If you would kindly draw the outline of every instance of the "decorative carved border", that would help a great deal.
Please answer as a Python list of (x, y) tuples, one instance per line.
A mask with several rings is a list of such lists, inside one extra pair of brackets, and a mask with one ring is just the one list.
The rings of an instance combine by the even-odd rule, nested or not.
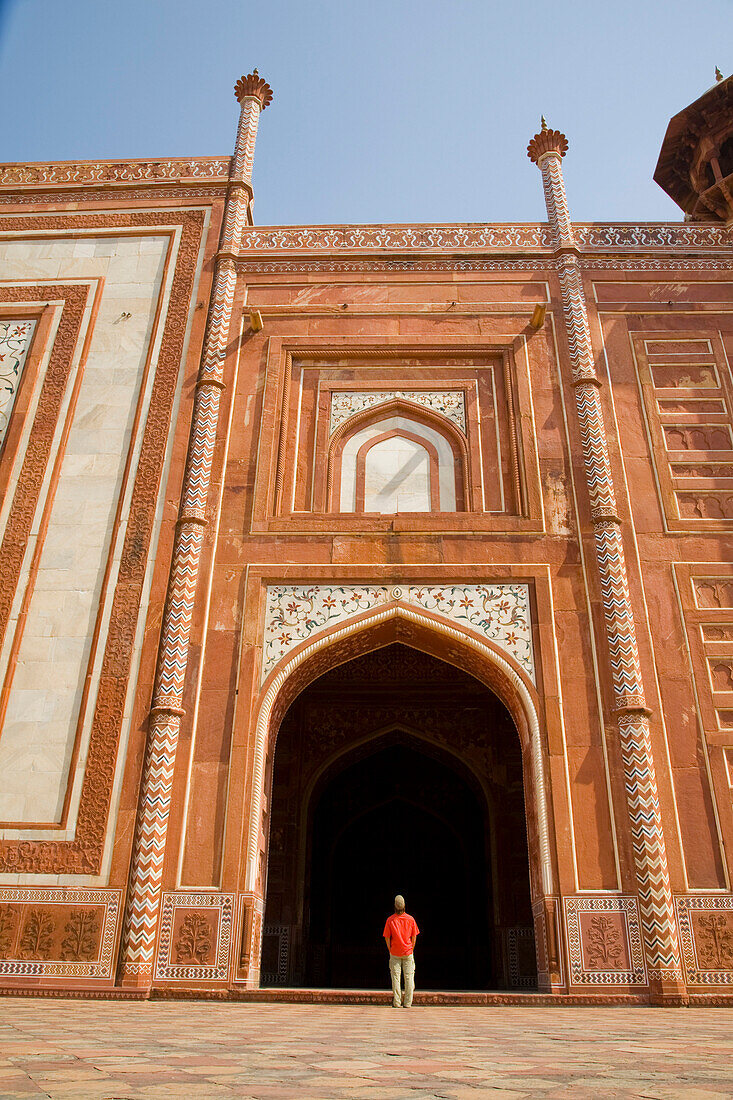
[(149, 182), (154, 181), (180, 181), (184, 179), (213, 180), (228, 180), (230, 157), (210, 157), (206, 158), (175, 158), (164, 160), (124, 161), (104, 161), (12, 163), (0, 165), (0, 187), (26, 187), (75, 185)]
[[(228, 976), (229, 957), (232, 938), (232, 928), (235, 898), (232, 894), (193, 893), (189, 894), (163, 893), (160, 922), (160, 936), (154, 978), (159, 981), (205, 980), (226, 981)], [(177, 910), (191, 909), (195, 915), (215, 910), (218, 914), (215, 948), (215, 963), (211, 965), (180, 964), (171, 962), (172, 953), (175, 949), (173, 938), (173, 928)]]
[[(285, 259), (236, 260), (237, 270), (242, 273), (279, 274), (319, 272), (324, 273), (411, 272), (496, 272), (501, 273), (530, 272), (540, 276), (547, 271), (557, 269), (556, 260), (548, 253), (539, 253), (535, 259), (485, 259), (478, 257), (428, 260), (419, 258), (385, 260), (377, 256), (366, 259), (337, 258), (333, 259), (317, 259), (306, 257), (297, 260)], [(581, 255), (577, 263), (584, 270), (663, 271), (731, 271), (731, 255), (726, 251), (718, 258), (697, 258), (683, 259), (670, 254), (659, 257), (619, 255), (615, 256)]]
[(535, 683), (535, 667), (528, 585), (519, 583), (486, 584), (469, 584), (417, 585), (392, 587), (385, 585), (268, 585), (263, 630), (263, 662), (261, 676), (263, 682), (276, 665), (295, 647), (339, 623), (394, 600), (400, 600), (427, 610), (449, 621), (455, 621), (485, 637), (511, 656)]
[(535, 944), (534, 927), (513, 926), (505, 929), (505, 940), (507, 956), (508, 975), (510, 987), (514, 989), (521, 988), (535, 988), (537, 979), (532, 975), (520, 975), (519, 954), (519, 940), (531, 941), (533, 948)]
[(513, 225), (449, 225), (395, 225), (375, 226), (349, 225), (284, 227), (276, 226), (248, 227), (242, 232), (241, 249), (243, 253), (277, 250), (289, 252), (381, 250), (396, 251), (425, 251), (449, 249), (470, 249), (482, 251), (489, 249), (534, 249), (551, 247), (552, 239), (547, 224), (524, 223)]
[[(447, 249), (471, 251), (552, 249), (554, 237), (547, 223), (485, 225), (399, 225), (369, 226), (349, 225), (280, 227), (276, 226), (248, 227), (242, 233), (242, 251), (246, 253), (277, 250), (286, 252), (341, 251), (409, 251), (422, 252)], [(733, 233), (727, 227), (660, 223), (643, 224), (594, 224), (573, 226), (575, 240), (581, 249), (681, 249), (733, 247)]]
[(264, 983), (268, 985), (285, 985), (287, 981), (290, 944), (290, 926), (281, 924), (264, 925), (262, 932), (262, 939), (268, 936), (276, 936), (278, 940), (277, 967), (276, 971), (260, 971), (260, 984)]
[(690, 225), (682, 223), (610, 224), (583, 224), (573, 223), (573, 235), (578, 246), (589, 250), (597, 248), (622, 249), (704, 248), (733, 247), (733, 232), (725, 226), (711, 225)]
[(465, 395), (463, 390), (446, 389), (442, 390), (331, 390), (331, 400), (329, 430), (329, 436), (344, 422), (357, 413), (367, 409), (378, 407), (398, 399), (412, 401), (444, 416), (455, 424), (466, 435)]
[(13, 496), (0, 547), (0, 642), (5, 634), (40, 493), (49, 460), (54, 435), (67, 383), (70, 365), (78, 340), (84, 312), (89, 296), (89, 286), (60, 283), (0, 287), (0, 304), (62, 300), (64, 304), (40, 392), (36, 411), (20, 471), (13, 489)]
[[(733, 896), (682, 896), (675, 898), (683, 960), (687, 982), (696, 985), (722, 985), (733, 986)], [(720, 964), (718, 968), (701, 969), (699, 944), (690, 914), (703, 911), (710, 918), (723, 914), (731, 914), (718, 923), (719, 927), (710, 924), (710, 933), (706, 946), (716, 957), (715, 961)]]
[[(78, 217), (54, 216), (6, 218), (1, 225), (5, 231), (89, 228), (103, 230), (176, 225), (182, 230), (139, 456), (106, 641), (78, 811), (76, 834), (73, 841), (0, 841), (0, 872), (97, 874), (101, 866), (119, 742), (138, 617), (175, 395), (179, 376), (190, 305), (204, 225), (203, 210), (84, 214)], [(61, 330), (55, 341), (38, 411), (44, 410), (44, 391), (54, 363), (54, 385), (64, 387), (60, 379), (76, 342), (76, 329), (60, 341)], [(26, 479), (26, 493), (37, 494), (46, 468), (34, 451), (26, 456), (21, 477)], [(82, 310), (86, 297), (86, 289), (72, 286), (61, 297), (80, 299), (77, 309)], [(22, 505), (22, 523), (32, 522), (32, 512)], [(28, 300), (33, 288), (23, 287), (14, 292)], [(18, 490), (15, 501), (27, 500)], [(44, 286), (42, 298), (47, 298), (50, 289)]]
[[(605, 986), (612, 985), (647, 985), (647, 979), (637, 899), (633, 897), (609, 897), (580, 897), (563, 899), (570, 966), (570, 980), (572, 984)], [(626, 948), (631, 964), (629, 969), (588, 970), (584, 964), (579, 913), (590, 911), (601, 914), (610, 912), (623, 914), (626, 937)]]
[(35, 887), (0, 887), (0, 904), (14, 904), (48, 906), (104, 906), (104, 916), (96, 959), (76, 962), (38, 959), (4, 958), (0, 961), (0, 977), (41, 977), (111, 979), (113, 975), (114, 949), (122, 894), (122, 890), (70, 888), (66, 889)]

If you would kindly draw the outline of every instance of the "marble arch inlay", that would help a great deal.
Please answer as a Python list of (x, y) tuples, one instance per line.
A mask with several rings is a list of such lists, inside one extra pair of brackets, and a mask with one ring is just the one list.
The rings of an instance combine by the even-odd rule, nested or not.
[(277, 664), (297, 646), (342, 622), (396, 599), (414, 605), (478, 633), (512, 657), (535, 684), (535, 671), (528, 585), (524, 583), (503, 583), (499, 584), (461, 584), (390, 586), (377, 584), (347, 585), (268, 585), (263, 638), (262, 683)]
[[(313, 641), (289, 658), (277, 661), (257, 714), (255, 729), (255, 747), (252, 782), (252, 796), (247, 840), (246, 891), (256, 890), (259, 845), (264, 788), (265, 759), (272, 714), (279, 696), (289, 677), (305, 662), (320, 651), (349, 637), (392, 620), (400, 619), (443, 637), (478, 656), (481, 662), (492, 669), (515, 697), (521, 710), (527, 733), (526, 747), (536, 819), (540, 878), (543, 893), (547, 896), (553, 893), (554, 877), (550, 845), (548, 795), (538, 713), (530, 690), (525, 680), (488, 640), (484, 641), (467, 629), (420, 607), (410, 606), (405, 602), (413, 588), (374, 586), (353, 587), (354, 609), (341, 627), (327, 633), (325, 624), (314, 632)], [(528, 588), (522, 585), (496, 585), (491, 588)], [(312, 586), (315, 591), (328, 586)], [(284, 586), (276, 586), (281, 595)]]
[(465, 393), (461, 390), (442, 390), (438, 391), (424, 390), (376, 390), (372, 391), (332, 391), (331, 401), (329, 435), (333, 433), (341, 424), (357, 413), (398, 399), (414, 402), (448, 418), (465, 434), (466, 430), (465, 405)]

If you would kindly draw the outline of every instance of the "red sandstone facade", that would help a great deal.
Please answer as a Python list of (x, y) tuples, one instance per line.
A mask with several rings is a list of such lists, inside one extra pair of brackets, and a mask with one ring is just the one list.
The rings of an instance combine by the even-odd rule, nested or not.
[[(729, 79), (690, 108), (698, 156), (674, 119), (657, 169), (693, 220), (671, 225), (574, 225), (561, 180), (565, 137), (543, 126), (527, 150), (541, 171), (549, 222), (529, 225), (254, 227), (251, 216), (252, 168), (258, 118), (273, 96), (256, 72), (236, 84), (241, 116), (233, 159), (5, 166), (1, 170), (0, 366), (11, 361), (0, 476), (4, 496), (0, 615), (4, 641), (0, 763), (8, 783), (0, 842), (0, 981), (4, 990), (73, 990), (110, 995), (252, 995), (262, 985), (304, 988), (373, 985), (371, 947), (333, 939), (335, 896), (371, 914), (387, 820), (423, 838), (408, 864), (425, 911), (457, 897), (479, 915), (462, 985), (565, 999), (721, 1003), (733, 990), (733, 431), (733, 235), (725, 217)], [(425, 935), (425, 985), (451, 982)]]

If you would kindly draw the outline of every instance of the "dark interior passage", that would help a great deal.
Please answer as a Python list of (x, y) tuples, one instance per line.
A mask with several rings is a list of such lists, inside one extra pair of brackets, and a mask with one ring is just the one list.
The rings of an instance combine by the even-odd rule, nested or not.
[(282, 723), (267, 780), (272, 783), (268, 876), (261, 973), (262, 984), (352, 988), (384, 988), (388, 983), (387, 954), (381, 933), (396, 893), (403, 893), (421, 929), (416, 956), (418, 984), (423, 989), (533, 988), (536, 984), (521, 752), (516, 728), (500, 700), (487, 687), (453, 666), (396, 643), (344, 664), (312, 683), (291, 706)]
[(404, 734), (393, 733), (366, 758), (342, 769), (325, 787), (314, 812), (310, 880), (305, 901), (309, 919), (305, 984), (352, 988), (374, 988), (385, 983), (387, 952), (380, 934), (396, 893), (402, 893), (421, 930), (416, 956), (422, 986), (433, 988), (485, 988), (489, 978), (488, 897), (489, 870), (485, 842), (484, 814), (475, 794), (445, 761), (431, 758)]

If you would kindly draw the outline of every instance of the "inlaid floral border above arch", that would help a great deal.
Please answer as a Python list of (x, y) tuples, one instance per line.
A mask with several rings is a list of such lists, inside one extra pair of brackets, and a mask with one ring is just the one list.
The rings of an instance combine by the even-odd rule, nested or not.
[(523, 583), (481, 584), (458, 584), (393, 586), (376, 584), (346, 585), (268, 585), (264, 623), (261, 683), (267, 678), (278, 663), (297, 646), (339, 623), (344, 622), (364, 612), (396, 600), (417, 606), (475, 632), (511, 656), (534, 684), (536, 680), (528, 584)]

